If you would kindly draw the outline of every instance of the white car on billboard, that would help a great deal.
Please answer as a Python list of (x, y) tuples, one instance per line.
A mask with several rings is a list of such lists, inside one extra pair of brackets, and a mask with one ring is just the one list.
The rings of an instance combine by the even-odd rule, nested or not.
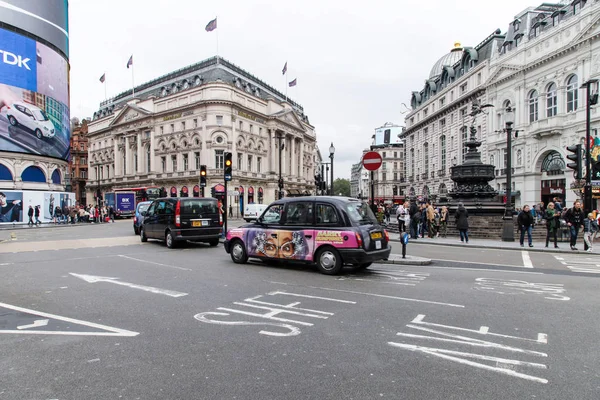
[(33, 105), (21, 102), (13, 102), (12, 104), (6, 107), (6, 114), (11, 126), (23, 128), (35, 134), (38, 139), (48, 138), (53, 138), (55, 135), (55, 129), (53, 123), (48, 118), (46, 114), (39, 108)]

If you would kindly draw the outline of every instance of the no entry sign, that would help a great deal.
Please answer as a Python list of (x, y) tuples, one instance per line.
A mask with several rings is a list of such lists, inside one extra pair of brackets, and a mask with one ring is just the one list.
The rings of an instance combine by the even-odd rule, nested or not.
[(382, 158), (379, 153), (371, 151), (364, 154), (362, 161), (364, 168), (370, 171), (374, 171), (380, 168), (382, 164)]

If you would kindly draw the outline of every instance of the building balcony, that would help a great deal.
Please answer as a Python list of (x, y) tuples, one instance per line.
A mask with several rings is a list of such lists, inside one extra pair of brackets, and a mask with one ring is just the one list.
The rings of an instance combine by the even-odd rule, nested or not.
[(428, 173), (426, 172), (422, 174), (421, 173), (421, 178), (425, 180), (428, 178)]
[(445, 170), (442, 169), (437, 171), (437, 176), (440, 177), (444, 177), (446, 174)]
[(435, 171), (431, 171), (431, 178), (435, 178)]

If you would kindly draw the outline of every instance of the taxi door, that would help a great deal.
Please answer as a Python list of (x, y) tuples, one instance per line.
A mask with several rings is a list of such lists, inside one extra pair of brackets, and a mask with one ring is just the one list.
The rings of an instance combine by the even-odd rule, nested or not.
[(277, 257), (281, 260), (297, 260), (308, 261), (312, 260), (312, 254), (314, 247), (314, 201), (304, 201), (299, 199), (298, 201), (289, 202), (284, 205), (282, 223), (277, 231), (272, 232), (272, 236), (276, 239), (277, 245)]

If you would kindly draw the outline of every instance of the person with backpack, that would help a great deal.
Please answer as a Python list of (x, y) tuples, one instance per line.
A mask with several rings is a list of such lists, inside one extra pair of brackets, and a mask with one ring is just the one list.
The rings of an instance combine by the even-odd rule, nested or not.
[(577, 240), (579, 231), (584, 222), (585, 216), (579, 200), (575, 200), (573, 208), (565, 210), (564, 214), (564, 218), (568, 225), (570, 230), (570, 244), (571, 250), (577, 251), (576, 244)]
[(532, 240), (532, 230), (535, 224), (535, 218), (530, 209), (529, 205), (524, 205), (523, 210), (519, 214), (517, 218), (518, 226), (521, 232), (520, 237), (520, 246), (524, 248), (524, 238), (526, 232), (527, 234), (529, 247), (533, 247)]
[(465, 207), (463, 203), (459, 203), (457, 210), (455, 214), (456, 225), (460, 235), (461, 242), (469, 243), (468, 232), (469, 227), (468, 218), (468, 212)]
[(418, 226), (420, 218), (420, 212), (418, 207), (416, 201), (412, 201), (410, 204), (409, 212), (410, 220), (410, 234), (412, 239), (417, 239), (418, 237)]
[(598, 223), (594, 217), (594, 213), (589, 213), (587, 218), (584, 221), (584, 241), (587, 246), (587, 252), (592, 252), (593, 244), (593, 238), (599, 229)]
[(554, 203), (550, 202), (547, 206), (545, 213), (546, 226), (547, 232), (546, 239), (546, 243), (545, 247), (548, 248), (549, 243), (552, 236), (554, 240), (554, 248), (559, 248), (557, 244), (557, 234), (560, 228), (560, 213), (555, 210)]
[(404, 205), (400, 204), (396, 211), (396, 216), (398, 224), (399, 229), (399, 233), (402, 234), (405, 230), (405, 223), (406, 211), (407, 213), (405, 206), (407, 207), (409, 202), (405, 202)]

